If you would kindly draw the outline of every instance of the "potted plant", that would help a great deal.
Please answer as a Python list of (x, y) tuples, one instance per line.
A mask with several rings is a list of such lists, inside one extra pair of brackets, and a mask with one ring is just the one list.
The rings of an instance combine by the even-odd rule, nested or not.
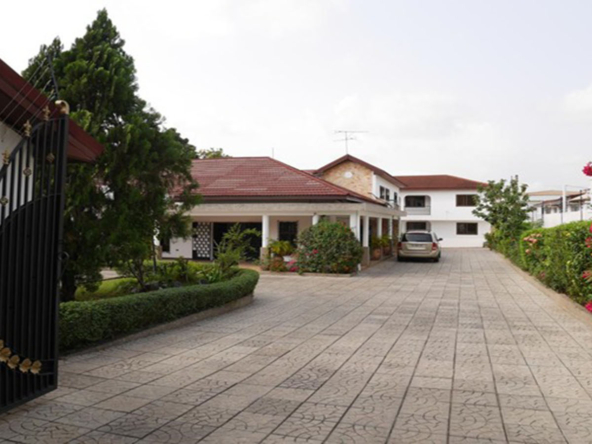
[(288, 241), (274, 240), (269, 245), (270, 251), (274, 256), (278, 256), (284, 258), (288, 263), (291, 259), (290, 255), (294, 252), (294, 248), (292, 244)]
[(376, 236), (372, 236), (371, 241), (371, 259), (373, 260), (377, 260), (381, 259), (382, 255), (382, 239)]
[(388, 234), (384, 234), (381, 239), (382, 243), (382, 248), (384, 257), (385, 256), (390, 256), (391, 254), (392, 247), (391, 242), (391, 238)]

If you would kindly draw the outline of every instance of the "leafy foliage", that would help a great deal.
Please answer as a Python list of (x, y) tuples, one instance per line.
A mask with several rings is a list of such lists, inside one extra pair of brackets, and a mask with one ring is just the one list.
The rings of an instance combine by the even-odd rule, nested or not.
[(162, 323), (171, 321), (214, 307), (220, 306), (253, 293), (260, 275), (252, 270), (242, 270), (230, 280), (210, 285), (196, 285), (160, 290), (147, 293), (83, 302), (73, 301), (60, 304), (60, 351), (72, 350), (98, 342), (112, 339)]
[(282, 257), (287, 256), (293, 253), (296, 250), (290, 241), (275, 240), (269, 243), (269, 249), (272, 254)]
[(200, 202), (194, 191), (198, 185), (191, 179), (190, 168), (196, 149), (174, 129), (165, 127), (164, 119), (139, 97), (134, 60), (124, 49), (124, 42), (105, 10), (101, 10), (82, 38), (76, 39), (70, 49), (64, 50), (59, 38), (42, 48), (39, 54), (30, 60), (29, 67), (22, 73), (26, 77), (32, 76), (39, 63), (50, 53), (60, 89), (60, 97), (69, 103), (72, 117), (81, 127), (104, 145), (105, 151), (96, 164), (72, 164), (68, 166), (64, 231), (64, 248), (69, 258), (62, 279), (62, 300), (72, 300), (79, 285), (93, 286), (100, 278), (100, 268), (127, 263), (143, 281), (145, 259), (154, 255), (153, 238), (158, 230), (160, 237), (187, 237), (189, 231), (185, 210)]
[(217, 246), (217, 248), (215, 264), (220, 267), (222, 275), (226, 277), (231, 276), (234, 268), (242, 261), (246, 260), (249, 252), (254, 251), (250, 241), (254, 237), (261, 237), (260, 231), (252, 228), (248, 229), (242, 229), (241, 224), (235, 224), (223, 235), (222, 240)]
[(195, 159), (211, 159), (226, 158), (231, 156), (225, 154), (223, 148), (211, 148), (207, 149), (196, 150), (195, 155)]
[(497, 182), (493, 181), (489, 181), (487, 185), (479, 188), (479, 194), (476, 199), (476, 207), (473, 211), (474, 215), (485, 220), (491, 224), (494, 230), (504, 233), (504, 236), (518, 235), (525, 229), (529, 216), (529, 200), (526, 192), (527, 188), (527, 184), (520, 184), (517, 178), (513, 178), (508, 182), (503, 179)]
[(298, 268), (300, 272), (337, 273), (352, 273), (361, 261), (363, 253), (362, 247), (352, 231), (347, 227), (341, 224), (327, 221), (322, 221), (303, 231), (298, 238)]

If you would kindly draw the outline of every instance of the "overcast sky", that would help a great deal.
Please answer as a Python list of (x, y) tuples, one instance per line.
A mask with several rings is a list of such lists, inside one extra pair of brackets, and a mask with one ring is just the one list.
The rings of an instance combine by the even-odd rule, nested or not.
[(198, 148), (221, 147), (232, 156), (268, 156), (274, 148), (276, 158), (300, 168), (317, 168), (346, 152), (334, 130), (366, 130), (350, 143), (350, 152), (395, 174), (452, 174), (479, 180), (506, 178), (517, 173), (534, 190), (571, 185), (589, 186), (580, 169), (592, 156), (592, 1), (529, 0), (452, 1), (444, 0), (196, 0), (192, 1), (112, 0), (62, 0), (56, 4), (29, 0), (24, 8), (22, 2), (4, 2), (0, 57), (19, 72), (40, 46), (59, 34), (66, 46), (83, 33), (100, 8), (105, 7), (126, 42), (126, 49), (135, 59), (141, 96), (167, 117), (168, 126), (175, 127)]

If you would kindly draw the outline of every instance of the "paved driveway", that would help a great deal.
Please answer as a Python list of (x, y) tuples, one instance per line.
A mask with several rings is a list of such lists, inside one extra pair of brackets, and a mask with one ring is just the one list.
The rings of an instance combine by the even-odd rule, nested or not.
[(385, 263), (356, 278), (263, 277), (253, 305), (218, 318), (104, 350), (71, 357), (62, 366), (61, 389), (15, 413), (0, 417), (0, 437), (18, 442), (135, 443), (317, 443), (475, 443), (498, 442), (535, 443), (592, 443), (592, 316), (588, 321), (541, 291), (498, 256), (485, 250), (458, 250), (446, 252), (441, 263)]

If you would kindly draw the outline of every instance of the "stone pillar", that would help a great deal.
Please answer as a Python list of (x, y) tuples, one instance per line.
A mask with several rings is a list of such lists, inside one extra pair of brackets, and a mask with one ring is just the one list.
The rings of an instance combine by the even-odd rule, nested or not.
[(369, 246), (370, 236), (369, 237), (370, 229), (370, 216), (364, 216), (363, 223), (362, 243), (363, 251), (362, 266), (366, 266), (370, 264), (370, 250)]
[(379, 238), (382, 237), (383, 233), (383, 218), (378, 218), (377, 221), (377, 235)]
[(390, 249), (391, 255), (393, 255), (395, 250), (395, 245), (396, 239), (393, 230), (394, 223), (393, 225), (393, 219), (392, 217), (388, 219), (388, 234), (390, 237)]
[(360, 240), (361, 242), (360, 231), (360, 222), (359, 224), (360, 219), (358, 215), (359, 214), (353, 213), (355, 214), (350, 214), (350, 218), (349, 225), (350, 228), (354, 233), (359, 242)]
[(319, 223), (320, 219), (320, 215), (319, 215), (315, 213), (312, 217), (312, 225), (315, 225)]
[(263, 263), (268, 257), (268, 249), (270, 234), (270, 215), (262, 215), (262, 245), (260, 253), (260, 258)]

